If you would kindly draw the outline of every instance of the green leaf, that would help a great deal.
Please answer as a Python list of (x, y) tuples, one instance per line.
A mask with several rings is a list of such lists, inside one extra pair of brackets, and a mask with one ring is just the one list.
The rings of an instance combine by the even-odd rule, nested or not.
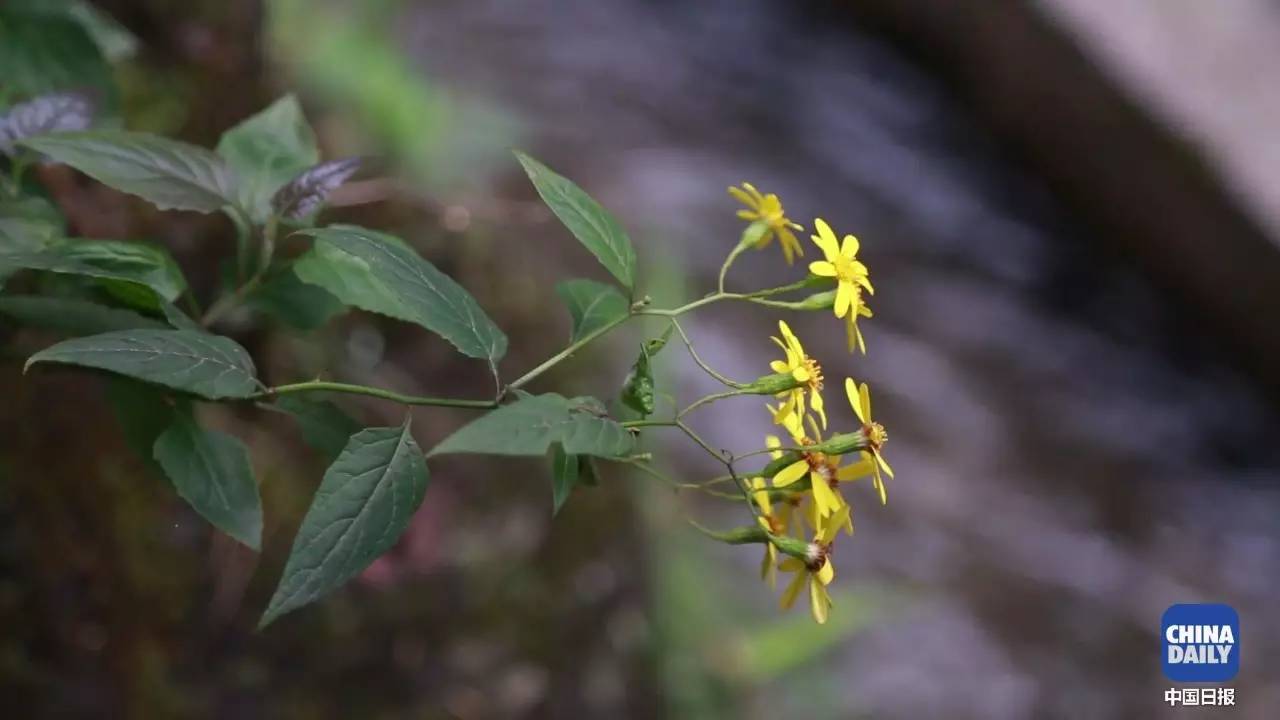
[(320, 328), (334, 316), (344, 311), (346, 307), (340, 300), (319, 286), (302, 282), (292, 270), (286, 268), (268, 277), (246, 300), (246, 305), (265, 314), (289, 327), (308, 331)]
[(578, 482), (579, 472), (579, 456), (565, 453), (562, 446), (558, 444), (553, 447), (552, 473), (553, 477), (553, 516), (559, 512)]
[(145, 328), (157, 329), (165, 327), (163, 323), (128, 310), (113, 308), (81, 299), (27, 295), (0, 296), (0, 313), (13, 318), (24, 325), (51, 330), (71, 335), (90, 335), (112, 331)]
[(197, 321), (170, 302), (164, 302), (160, 304), (160, 309), (166, 320), (169, 327), (179, 330), (184, 330), (201, 333), (208, 332)]
[(163, 210), (189, 210), (206, 213), (214, 212), (236, 200), (235, 179), (223, 159), (207, 149), (149, 134), (123, 131), (98, 130), (44, 135), (26, 139), (20, 143), (46, 155), (55, 161), (69, 165), (112, 188), (141, 197)]
[(360, 424), (332, 402), (324, 400), (312, 400), (293, 395), (282, 395), (275, 403), (277, 407), (293, 415), (297, 421), (304, 441), (331, 461), (339, 456), (352, 435), (361, 429)]
[(556, 284), (556, 292), (568, 307), (572, 320), (572, 330), (570, 342), (575, 342), (597, 330), (629, 314), (629, 301), (612, 286), (585, 279), (576, 279)]
[(340, 456), (327, 471), (296, 537), (279, 584), (261, 620), (259, 627), (336, 589), (393, 546), (423, 500), (428, 480), (427, 464), (406, 423), (400, 428), (368, 428), (352, 436)]
[(652, 357), (664, 348), (670, 337), (673, 326), (669, 326), (659, 338), (651, 339), (642, 344), (637, 358), (624, 382), (620, 394), (620, 398), (624, 405), (638, 412), (641, 416), (646, 417), (654, 412), (656, 401), (656, 386), (651, 361)]
[(202, 429), (188, 415), (178, 415), (170, 426), (154, 441), (154, 458), (172, 482), (179, 495), (199, 514), (219, 529), (255, 551), (260, 549), (262, 525), (262, 509), (257, 484), (253, 476), (247, 449), (237, 438), (223, 433)]
[(337, 225), (302, 232), (316, 238), (315, 248), (294, 263), (294, 271), (301, 280), (320, 286), (346, 304), (418, 324), (446, 339), (466, 356), (488, 359), (494, 365), (506, 352), (508, 340), (467, 291), (396, 237), (355, 226)]
[(92, 87), (103, 93), (108, 105), (114, 105), (115, 92), (111, 69), (90, 34), (75, 20), (52, 13), (40, 11), (35, 3), (24, 3), (30, 7), (20, 8), (10, 3), (0, 9), (0, 68), (4, 68), (4, 83), (18, 95), (31, 96), (53, 91)]
[(625, 380), (620, 394), (620, 398), (623, 404), (639, 413), (642, 417), (646, 417), (654, 412), (655, 406), (655, 387), (654, 378), (647, 349), (643, 345), (637, 358)]
[(286, 95), (267, 108), (245, 120), (222, 135), (216, 150), (234, 170), (239, 181), (239, 200), (255, 223), (263, 223), (271, 213), (271, 200), (275, 193), (297, 175), (318, 162), (319, 154), (314, 133), (308, 124), (297, 100), (293, 95)]
[(61, 236), (65, 229), (65, 221), (60, 210), (48, 200), (34, 195), (14, 199), (0, 201), (0, 219), (19, 219), (40, 222), (50, 228), (49, 233), (52, 237)]
[(490, 412), (462, 427), (435, 447), (429, 454), (474, 453), (515, 456), (544, 456), (553, 443), (561, 443), (566, 453), (606, 457), (623, 457), (634, 451), (634, 439), (626, 429), (607, 416), (602, 405), (593, 398), (567, 399), (555, 393), (526, 397)]
[(523, 153), (516, 152), (517, 157), (543, 200), (552, 211), (571, 232), (629, 292), (633, 288), (636, 257), (628, 236), (614, 217), (576, 184)]
[(186, 289), (186, 282), (178, 266), (166, 251), (156, 246), (109, 240), (84, 240), (55, 244), (41, 251), (25, 253), (0, 253), (0, 268), (29, 269), (98, 278), (109, 292), (130, 304), (148, 309), (158, 309), (157, 295), (163, 301), (173, 301)]
[(259, 389), (252, 360), (244, 349), (229, 338), (183, 330), (161, 330), (140, 329), (112, 332), (60, 342), (32, 356), (25, 365), (24, 372), (38, 362), (53, 362), (101, 369), (212, 399), (252, 397)]
[(149, 467), (162, 472), (152, 456), (156, 439), (173, 424), (178, 416), (191, 417), (191, 403), (184, 398), (170, 398), (158, 387), (122, 377), (112, 376), (106, 384), (106, 396), (128, 445)]

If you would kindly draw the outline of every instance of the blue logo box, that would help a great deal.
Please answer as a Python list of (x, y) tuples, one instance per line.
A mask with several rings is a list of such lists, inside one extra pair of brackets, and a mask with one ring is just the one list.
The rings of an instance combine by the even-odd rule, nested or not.
[(1163, 670), (1167, 679), (1178, 682), (1224, 682), (1233, 679), (1239, 671), (1240, 659), (1240, 633), (1239, 616), (1233, 608), (1225, 604), (1174, 604), (1165, 611), (1161, 620), (1161, 645)]

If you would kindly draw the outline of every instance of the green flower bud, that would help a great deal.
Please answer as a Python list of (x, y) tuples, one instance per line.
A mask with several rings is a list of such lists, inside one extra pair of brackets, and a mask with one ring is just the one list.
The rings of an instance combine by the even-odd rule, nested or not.
[(827, 291), (814, 294), (795, 304), (796, 309), (810, 311), (831, 309), (834, 305), (837, 292), (836, 290), (829, 290)]
[(820, 452), (827, 455), (842, 455), (857, 451), (869, 449), (870, 444), (864, 431), (860, 430), (856, 432), (839, 434), (835, 435), (823, 442), (812, 446), (808, 450), (816, 452)]
[(767, 534), (768, 539), (777, 549), (785, 554), (808, 561), (811, 550), (809, 542), (796, 538), (787, 536)]
[(754, 381), (743, 386), (739, 390), (744, 394), (774, 395), (803, 385), (789, 373), (776, 373), (760, 377)]

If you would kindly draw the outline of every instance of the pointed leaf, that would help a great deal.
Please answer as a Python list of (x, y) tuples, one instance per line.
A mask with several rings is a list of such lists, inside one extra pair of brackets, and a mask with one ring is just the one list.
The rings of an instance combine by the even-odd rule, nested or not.
[(93, 106), (87, 97), (78, 93), (54, 93), (40, 96), (28, 101), (13, 106), (0, 120), (0, 153), (13, 154), (13, 144), (22, 139), (48, 133), (84, 130), (88, 128), (93, 118)]
[(302, 232), (317, 239), (313, 250), (295, 263), (294, 271), (301, 280), (320, 286), (347, 304), (418, 324), (448, 340), (463, 354), (496, 363), (507, 350), (507, 338), (467, 291), (396, 237), (354, 226), (336, 225)]
[(295, 539), (280, 582), (260, 622), (260, 628), (284, 614), (309, 603), (339, 587), (394, 545), (423, 499), (429, 476), (424, 458), (409, 431), (409, 421), (399, 428), (368, 428), (352, 436), (340, 456), (327, 471)]
[(129, 447), (152, 469), (162, 472), (154, 459), (154, 446), (158, 437), (174, 423), (179, 415), (191, 418), (192, 410), (191, 404), (186, 398), (168, 398), (163, 390), (155, 386), (119, 376), (112, 376), (105, 385), (106, 397), (111, 406), (119, 427)]
[(553, 450), (552, 474), (553, 478), (553, 516), (559, 512), (578, 483), (580, 471), (579, 456), (566, 453), (561, 445), (557, 444)]
[(163, 323), (128, 310), (110, 307), (77, 298), (52, 297), (28, 295), (0, 296), (0, 313), (13, 318), (24, 325), (51, 330), (71, 335), (91, 335), (113, 331), (140, 328), (160, 329), (166, 327)]
[(157, 297), (164, 301), (173, 301), (186, 289), (186, 283), (181, 271), (168, 253), (161, 248), (145, 244), (106, 240), (83, 240), (56, 243), (39, 252), (29, 253), (0, 253), (0, 268), (29, 269), (99, 278), (109, 292), (132, 305), (149, 309), (158, 309)]
[(154, 458), (174, 485), (178, 493), (198, 513), (216, 527), (255, 551), (259, 550), (262, 526), (262, 511), (257, 484), (253, 476), (247, 449), (237, 438), (223, 433), (202, 429), (188, 415), (178, 414), (174, 421), (154, 442)]
[(231, 172), (222, 158), (207, 149), (144, 133), (99, 130), (37, 136), (21, 141), (22, 145), (42, 153), (54, 160), (71, 166), (104, 184), (121, 191), (139, 196), (163, 210), (175, 209), (210, 213), (236, 201), (235, 182)]
[(517, 152), (517, 156), (541, 197), (552, 211), (571, 232), (605, 267), (628, 291), (633, 288), (636, 257), (628, 236), (614, 217), (576, 184), (523, 153)]
[(361, 429), (360, 424), (335, 404), (329, 401), (308, 399), (292, 395), (284, 395), (277, 399), (276, 406), (294, 416), (298, 423), (304, 441), (331, 461), (338, 457), (346, 445), (350, 437)]
[(429, 454), (474, 453), (516, 456), (543, 456), (553, 443), (561, 443), (566, 453), (606, 457), (620, 457), (630, 454), (634, 448), (634, 440), (628, 431), (605, 414), (598, 401), (584, 398), (566, 399), (556, 393), (526, 397), (490, 412), (462, 427), (435, 447)]
[(292, 220), (299, 220), (311, 215), (320, 209), (331, 193), (348, 180), (360, 168), (361, 158), (351, 157), (324, 162), (304, 171), (279, 189), (272, 200), (273, 209), (283, 217)]
[(222, 135), (217, 146), (217, 152), (235, 172), (239, 183), (240, 202), (255, 223), (263, 223), (271, 213), (271, 198), (283, 185), (318, 161), (319, 154), (314, 133), (308, 124), (297, 100), (293, 95), (286, 95), (265, 109), (245, 120)]
[(612, 286), (585, 279), (576, 279), (557, 284), (556, 291), (568, 307), (572, 320), (571, 342), (575, 342), (597, 330), (612, 323), (628, 314), (630, 309), (628, 300)]
[(62, 341), (28, 358), (24, 371), (39, 362), (52, 362), (102, 369), (137, 379), (191, 393), (210, 399), (253, 397), (259, 388), (253, 363), (246, 351), (230, 338), (182, 330), (161, 330), (139, 329), (114, 332)]

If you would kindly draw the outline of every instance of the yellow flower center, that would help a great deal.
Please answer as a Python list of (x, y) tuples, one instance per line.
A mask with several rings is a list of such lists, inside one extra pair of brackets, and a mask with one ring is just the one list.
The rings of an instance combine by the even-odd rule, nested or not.
[(808, 375), (807, 386), (813, 391), (820, 391), (823, 387), (823, 379), (822, 370), (820, 364), (812, 358), (805, 357), (802, 364)]
[(767, 195), (759, 206), (757, 212), (761, 220), (774, 229), (780, 228), (786, 224), (784, 210), (778, 198), (773, 195)]
[(838, 280), (854, 284), (856, 287), (858, 278), (864, 275), (865, 271), (855, 264), (856, 261), (844, 256), (843, 254), (839, 254), (833, 263)]
[(863, 430), (869, 444), (873, 450), (879, 450), (882, 445), (887, 441), (888, 437), (887, 432), (881, 424), (873, 422), (864, 426)]

